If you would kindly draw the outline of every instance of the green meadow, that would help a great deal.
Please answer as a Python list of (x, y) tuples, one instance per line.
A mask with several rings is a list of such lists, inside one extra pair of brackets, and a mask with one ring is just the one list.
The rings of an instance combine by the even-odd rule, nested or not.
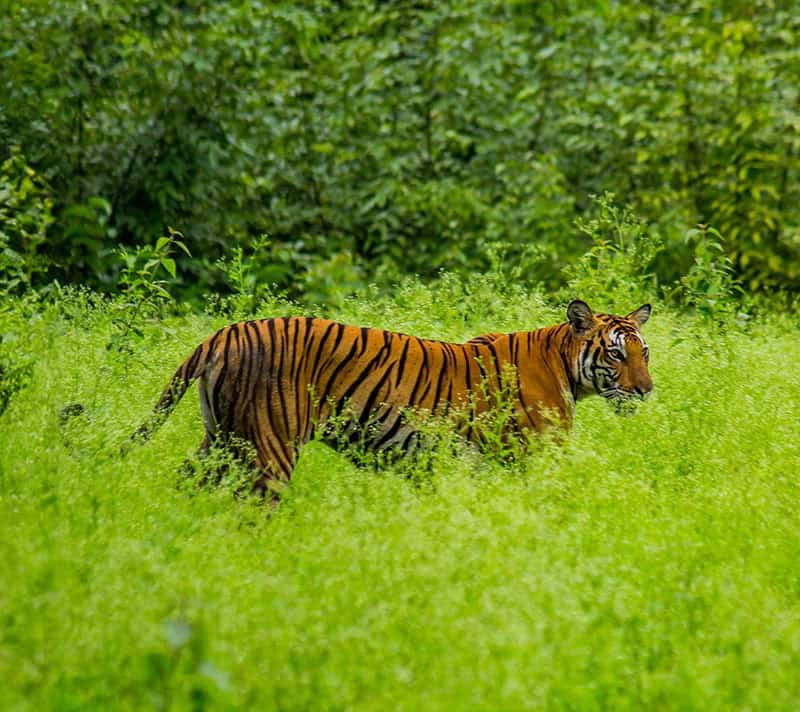
[[(126, 352), (111, 347), (117, 303), (78, 292), (43, 300), (9, 300), (0, 310), (5, 406), (0, 427), (0, 708), (11, 710), (599, 710), (797, 710), (800, 698), (800, 383), (797, 321), (775, 312), (720, 323), (658, 304), (643, 331), (650, 346), (655, 393), (631, 415), (621, 416), (599, 398), (579, 402), (574, 428), (562, 444), (539, 439), (512, 463), (468, 449), (440, 426), (436, 443), (420, 460), (376, 472), (314, 442), (305, 451), (277, 509), (240, 492), (245, 473), (232, 466), (221, 482), (212, 485), (182, 469), (201, 441), (202, 425), (194, 387), (154, 438), (122, 458), (118, 449), (150, 409), (175, 368), (201, 339), (233, 318), (212, 309), (200, 314), (178, 310), (146, 321)], [(464, 340), (483, 332), (535, 328), (564, 320), (563, 307), (537, 293), (443, 278), (428, 286), (411, 279), (389, 296), (375, 291), (317, 312), (271, 298), (259, 305), (260, 317), (303, 312), (440, 339)], [(577, 293), (599, 311), (630, 311), (639, 301)], [(78, 401), (86, 412), (61, 425), (60, 409)]]
[[(0, 0), (0, 712), (186, 711), (367, 712), (800, 711), (800, 5), (796, 2), (399, 0), (236, 0)], [(655, 390), (649, 399), (617, 408), (597, 397), (579, 402), (571, 431), (510, 445), (497, 435), (507, 411), (479, 423), (489, 443), (481, 452), (459, 440), (454, 423), (422, 418), (426, 447), (415, 458), (386, 464), (310, 442), (277, 506), (253, 494), (253, 472), (221, 447), (199, 459), (203, 428), (195, 385), (150, 441), (128, 447), (178, 366), (211, 332), (242, 319), (308, 314), (450, 342), (561, 323), (573, 298), (622, 316), (650, 302), (654, 313), (644, 327)]]

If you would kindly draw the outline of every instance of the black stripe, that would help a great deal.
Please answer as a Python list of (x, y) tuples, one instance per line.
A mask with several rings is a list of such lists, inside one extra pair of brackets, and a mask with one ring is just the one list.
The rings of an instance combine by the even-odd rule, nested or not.
[(376, 449), (380, 448), (394, 437), (400, 429), (404, 420), (402, 412), (396, 409), (392, 409), (388, 412), (397, 414), (396, 415), (395, 419), (387, 431), (374, 443), (373, 447)]
[(443, 345), (448, 356), (448, 362), (452, 362), (452, 367), (447, 367), (452, 376), (449, 380), (448, 391), (446, 396), (442, 415), (446, 415), (452, 405), (452, 397), (453, 387), (458, 365), (455, 350), (452, 344), (447, 343)]
[(434, 394), (434, 399), (431, 411), (434, 415), (441, 395), (441, 391), (444, 379), (446, 375), (447, 367), (446, 351), (442, 350), (443, 358), (441, 368), (437, 382), (436, 388)]
[(270, 319), (265, 322), (268, 330), (270, 339), (269, 350), (269, 359), (268, 374), (270, 385), (274, 377), (274, 366), (275, 344), (275, 335), (274, 320)]
[[(307, 388), (304, 393), (300, 393), (300, 379), (307, 361), (308, 352), (314, 340), (314, 334), (312, 328), (312, 317), (306, 317), (304, 323), (305, 332), (301, 351), (298, 357), (298, 362), (293, 383), (293, 389), (294, 397), (298, 405), (297, 410), (298, 419), (297, 423), (298, 437), (304, 442), (307, 435), (309, 417), (311, 408), (310, 394)], [(302, 425), (301, 422), (301, 409), (302, 411)]]
[(292, 345), (291, 354), (292, 358), (289, 370), (289, 376), (292, 381), (294, 380), (295, 372), (298, 362), (298, 353), (297, 344), (300, 326), (299, 321), (295, 320), (294, 319), (293, 324), (295, 328), (292, 340)]
[(283, 325), (283, 332), (280, 339), (281, 343), (279, 358), (280, 359), (276, 367), (276, 373), (275, 386), (279, 397), (281, 409), (281, 414), (284, 425), (284, 433), (285, 437), (290, 438), (290, 433), (288, 415), (286, 404), (286, 399), (283, 390), (283, 380), (284, 352), (288, 352), (288, 333), (286, 333), (287, 323), (284, 318)]
[[(241, 384), (242, 378), (241, 359), (242, 357), (241, 352), (239, 330), (239, 324), (237, 323), (230, 326), (235, 342), (235, 351), (237, 355), (237, 359), (238, 367), (233, 375), (232, 384), (232, 393), (230, 406), (228, 414), (229, 422), (228, 430), (233, 430), (235, 422), (236, 407), (240, 400), (242, 391)], [(226, 353), (226, 359), (229, 358)]]
[(466, 373), (465, 377), (466, 381), (466, 392), (469, 396), (472, 392), (472, 387), (471, 358), (464, 347), (461, 350), (465, 360), (465, 367)]
[(222, 363), (218, 377), (214, 385), (212, 393), (212, 407), (218, 426), (220, 423), (220, 410), (219, 395), (226, 373), (228, 365), (231, 334), (229, 329), (226, 337)]
[(394, 365), (391, 365), (381, 377), (368, 395), (358, 420), (360, 426), (366, 425), (379, 392), (390, 376)]
[(369, 334), (371, 330), (367, 327), (361, 327), (361, 336), (362, 342), (361, 349), (359, 353), (359, 357), (365, 353), (368, 344)]
[(343, 402), (352, 397), (357, 389), (372, 372), (380, 367), (380, 362), (384, 360), (391, 350), (387, 341), (384, 344), (375, 356), (367, 362), (342, 396), (341, 399)]
[(545, 338), (545, 351), (549, 351), (554, 333), (553, 329), (548, 329)]
[[(259, 352), (263, 352), (263, 346), (259, 337), (259, 332), (257, 327), (253, 321), (245, 323), (245, 333), (248, 341), (249, 359), (251, 366), (252, 375), (250, 379), (255, 386), (257, 382), (260, 374), (259, 365), (255, 357)], [(252, 329), (252, 338), (251, 336)]]
[(223, 327), (223, 328), (217, 331), (210, 339), (208, 348), (210, 353), (212, 352), (217, 341), (225, 331), (226, 331), (227, 327)]
[(535, 431), (536, 429), (536, 425), (531, 415), (528, 404), (525, 401), (521, 390), (520, 388), (518, 395), (519, 400), (523, 410), (532, 426)]
[(325, 344), (330, 334), (335, 327), (339, 326), (340, 331), (339, 332), (340, 336), (343, 329), (343, 325), (334, 323), (333, 322), (328, 325), (321, 338), (316, 354), (310, 360), (310, 375), (309, 384), (312, 385), (316, 383), (317, 370), (320, 365), (320, 357)]
[(446, 415), (449, 411), (452, 404), (453, 379), (451, 378), (449, 381), (448, 392), (446, 398), (442, 415)]
[(338, 375), (347, 364), (354, 358), (358, 343), (358, 339), (354, 339), (349, 352), (337, 365), (327, 382), (324, 393), (323, 394), (319, 401), (321, 406), (325, 404), (327, 398), (330, 394), (335, 380)]
[(422, 393), (420, 394), (418, 402), (419, 402), (421, 407), (425, 407), (422, 405), (427, 395), (430, 391), (433, 382), (428, 378), (424, 389)]
[(384, 340), (384, 345), (381, 350), (385, 350), (383, 359), (378, 363), (376, 367), (379, 368), (384, 366), (386, 362), (390, 357), (392, 353), (393, 340), (392, 336), (394, 336), (389, 332), (385, 331), (383, 332)]
[[(241, 392), (245, 395), (240, 406), (243, 416), (247, 405), (251, 405), (250, 388), (254, 366), (254, 360), (252, 357), (252, 344), (249, 331), (248, 322), (242, 323), (243, 339), (245, 345), (240, 344), (239, 367), (242, 372), (242, 383)], [(242, 369), (242, 363), (246, 365)]]
[(426, 378), (429, 372), (427, 351), (424, 343), (418, 338), (414, 337), (421, 350), (423, 362), (417, 374), (416, 380), (407, 404), (414, 407), (418, 401), (416, 397), (418, 389), (421, 384), (423, 376), (422, 375), (424, 370)]
[(400, 446), (401, 451), (408, 451), (411, 439), (418, 435), (416, 431), (412, 430), (406, 437)]
[[(317, 364), (318, 369), (312, 376), (311, 384), (316, 385), (318, 380), (330, 364), (335, 362), (339, 346), (343, 338), (345, 327), (343, 324), (332, 324), (331, 327), (335, 326), (338, 327), (338, 331), (328, 357), (322, 364)], [(357, 341), (353, 341), (352, 351), (354, 352)], [(322, 343), (320, 346), (320, 352), (322, 348)], [(326, 331), (326, 338), (328, 333), (327, 331)]]
[(395, 388), (399, 385), (402, 379), (403, 373), (404, 373), (407, 356), (411, 341), (410, 339), (406, 339), (405, 345), (398, 360), (397, 365), (398, 365), (395, 380)]
[(473, 345), (473, 349), (474, 361), (478, 366), (480, 373), (482, 382), (485, 382), (486, 378), (486, 370), (483, 363), (483, 359), (477, 347)]
[(503, 384), (502, 383), (501, 369), (497, 352), (493, 344), (490, 343), (486, 345), (491, 352), (495, 370), (497, 377), (498, 390), (502, 389)]
[(422, 366), (417, 374), (414, 386), (408, 400), (408, 406), (415, 406), (417, 402), (418, 402), (416, 398), (417, 392), (423, 380), (422, 375)]
[(372, 422), (377, 426), (384, 426), (391, 415), (398, 410), (389, 405), (385, 402), (382, 402), (376, 410), (377, 415), (375, 417)]

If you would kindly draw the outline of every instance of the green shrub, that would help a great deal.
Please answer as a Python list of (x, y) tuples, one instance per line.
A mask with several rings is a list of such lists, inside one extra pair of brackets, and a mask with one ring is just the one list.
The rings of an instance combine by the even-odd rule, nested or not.
[(182, 295), (199, 305), (207, 292), (226, 291), (225, 275), (215, 265), (239, 247), (247, 254), (256, 235), (270, 234), (270, 257), (259, 264), (258, 278), (299, 298), (306, 288), (316, 300), (329, 298), (328, 274), (340, 266), (356, 288), (398, 272), (434, 279), (440, 269), (470, 274), (488, 268), (488, 248), (501, 243), (524, 269), (527, 282), (555, 290), (592, 240), (574, 228), (577, 217), (589, 224), (596, 209), (587, 196), (611, 192), (634, 209), (665, 249), (650, 269), (661, 285), (672, 285), (695, 260), (682, 236), (699, 222), (719, 229), (735, 276), (749, 292), (798, 291), (800, 203), (794, 166), (800, 145), (796, 75), (800, 60), (792, 9), (787, 3), (693, 3), (678, 11), (670, 5), (634, 0), (628, 3), (540, 2), (533, 8), (481, 0), (430, 3), (314, 2), (167, 3), (160, 0), (26, 0), (0, 0), (0, 54), (6, 79), (0, 86), (0, 165), (21, 156), (40, 182), (38, 201), (20, 209), (37, 224), (25, 248), (9, 243), (27, 266), (27, 277), (40, 285), (52, 278), (117, 292), (117, 248), (146, 244), (172, 224), (186, 234), (194, 259), (179, 257)]

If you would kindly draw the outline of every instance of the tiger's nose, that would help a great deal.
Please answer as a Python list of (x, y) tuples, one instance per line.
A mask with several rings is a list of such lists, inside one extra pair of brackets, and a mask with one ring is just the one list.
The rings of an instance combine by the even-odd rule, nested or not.
[(649, 376), (647, 378), (642, 380), (634, 389), (637, 394), (643, 399), (647, 398), (652, 392), (653, 388), (653, 383)]

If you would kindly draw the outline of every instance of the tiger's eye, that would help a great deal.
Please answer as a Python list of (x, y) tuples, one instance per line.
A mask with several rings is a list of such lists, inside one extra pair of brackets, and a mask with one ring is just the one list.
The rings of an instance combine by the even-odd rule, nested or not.
[(625, 356), (621, 350), (614, 348), (608, 350), (608, 354), (612, 359), (620, 361), (624, 360)]

